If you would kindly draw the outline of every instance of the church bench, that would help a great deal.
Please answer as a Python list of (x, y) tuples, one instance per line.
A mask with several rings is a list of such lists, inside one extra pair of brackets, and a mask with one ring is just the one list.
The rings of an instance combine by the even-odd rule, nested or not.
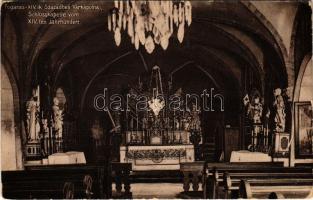
[[(74, 191), (74, 194), (70, 197), (77, 198), (97, 198), (101, 197), (124, 198), (131, 198), (129, 174), (132, 169), (130, 163), (123, 163), (113, 162), (108, 170), (103, 166), (75, 165), (57, 165), (35, 166), (28, 166), (24, 171), (8, 171), (2, 172), (2, 178), (5, 197), (24, 198), (64, 198), (68, 192)], [(116, 191), (113, 195), (111, 185), (113, 181), (116, 187)], [(125, 191), (121, 191), (123, 187)]]
[[(225, 172), (223, 176), (223, 181), (222, 185), (224, 186), (224, 191), (225, 195), (224, 198), (236, 198), (238, 194), (239, 188), (239, 184), (242, 179), (250, 179), (264, 181), (270, 181), (271, 179), (275, 179), (295, 181), (304, 179), (305, 180), (309, 180), (313, 179), (312, 172), (311, 173), (309, 169), (300, 169), (287, 168), (288, 169), (283, 169), (282, 168), (280, 172), (275, 171), (269, 172), (248, 172), (238, 173), (234, 172), (228, 173), (230, 172)], [(299, 170), (303, 171), (299, 173)]]
[(110, 169), (102, 166), (76, 165), (50, 165), (46, 166), (38, 166), (26, 167), (26, 169), (22, 171), (2, 171), (2, 181), (3, 197), (12, 199), (23, 198), (40, 198), (38, 199), (47, 198), (106, 198), (111, 197), (111, 193), (108, 189), (111, 183), (108, 177)]
[[(225, 165), (221, 165), (218, 167), (212, 167), (210, 171), (205, 165), (203, 176), (203, 184), (204, 182), (203, 191), (203, 196), (206, 198), (218, 198), (220, 194), (218, 193), (224, 190), (225, 184), (227, 187), (226, 181), (224, 181), (224, 177), (226, 172), (231, 175), (240, 177), (242, 174), (242, 177), (256, 177), (254, 178), (261, 177), (259, 178), (271, 176), (270, 174), (282, 177), (286, 176), (291, 178), (293, 175), (288, 176), (288, 173), (305, 176), (306, 177), (312, 174), (312, 170), (308, 168), (285, 168), (279, 165), (271, 165), (267, 164), (267, 165), (252, 163), (254, 164), (248, 165), (249, 164), (244, 165), (240, 164)], [(230, 192), (227, 189), (226, 192)], [(226, 188), (230, 191), (231, 189)], [(240, 180), (238, 178), (238, 183)], [(225, 198), (225, 196), (222, 197)]]
[(203, 196), (205, 198), (217, 198), (218, 196), (219, 186), (222, 184), (223, 180), (223, 173), (227, 171), (235, 171), (242, 172), (246, 170), (257, 170), (264, 167), (268, 169), (279, 168), (283, 167), (283, 163), (270, 163), (266, 162), (266, 163), (261, 162), (237, 163), (211, 163), (205, 162), (207, 163), (204, 163), (202, 172)]
[[(206, 195), (206, 182), (208, 177), (212, 176), (212, 171), (217, 168), (217, 169), (221, 170), (221, 178), (224, 171), (236, 168), (241, 169), (249, 168), (253, 167), (259, 168), (263, 166), (276, 167), (283, 167), (282, 163), (259, 163), (261, 162), (255, 163), (213, 163), (201, 161), (192, 162), (180, 163), (180, 171), (183, 176), (183, 190), (182, 195), (186, 197), (195, 198), (195, 197), (202, 198)], [(222, 181), (222, 177), (220, 180)], [(189, 189), (192, 188), (192, 190)]]
[(245, 198), (249, 199), (254, 198), (260, 199), (275, 198), (289, 198), (296, 199), (312, 197), (313, 183), (313, 179), (302, 179), (267, 179), (257, 180), (253, 179), (247, 180), (241, 180), (239, 187), (239, 194), (238, 198)]

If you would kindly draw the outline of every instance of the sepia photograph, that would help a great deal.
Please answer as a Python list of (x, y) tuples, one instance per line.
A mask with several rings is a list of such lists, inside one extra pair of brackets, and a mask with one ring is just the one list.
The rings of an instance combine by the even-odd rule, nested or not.
[(1, 175), (0, 194), (2, 199), (313, 199), (313, 117), (312, 2), (307, 0), (89, 0), (1, 0), (1, 140), (0, 161)]

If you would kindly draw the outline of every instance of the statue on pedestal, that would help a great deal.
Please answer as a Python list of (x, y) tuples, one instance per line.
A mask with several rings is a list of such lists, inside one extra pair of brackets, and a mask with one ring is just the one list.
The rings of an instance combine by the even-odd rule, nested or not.
[(191, 116), (191, 121), (190, 128), (194, 130), (200, 130), (201, 128), (200, 112), (200, 110), (199, 112), (195, 104), (192, 105)]
[(39, 107), (39, 97), (38, 99), (39, 93), (39, 88), (37, 92), (36, 88), (33, 92), (33, 94), (29, 101), (28, 100), (26, 105), (27, 115), (27, 138), (29, 142), (33, 141), (37, 141), (39, 139), (40, 127), (38, 116), (40, 110)]
[(95, 143), (95, 147), (97, 148), (102, 145), (103, 141), (102, 142), (104, 133), (103, 131), (103, 127), (101, 127), (100, 122), (97, 118), (93, 123), (91, 127), (92, 139), (93, 139)]
[(249, 98), (248, 94), (244, 97), (243, 102), (247, 109), (247, 114), (252, 126), (251, 139), (251, 146), (249, 145), (253, 152), (257, 149), (261, 149), (262, 147), (262, 140), (260, 140), (260, 136), (261, 138), (263, 134), (263, 127), (261, 119), (263, 111), (263, 105), (261, 102), (261, 96), (259, 92), (260, 91), (254, 90), (250, 98)]
[(189, 112), (185, 112), (182, 120), (183, 128), (184, 131), (189, 131), (190, 127), (191, 119), (190, 113)]
[(257, 90), (254, 95), (252, 96), (251, 101), (251, 103), (247, 94), (245, 98), (244, 99), (244, 105), (247, 106), (247, 116), (248, 114), (250, 119), (253, 123), (254, 124), (259, 124), (261, 123), (261, 119), (263, 111), (263, 105), (260, 101), (260, 96)]
[(62, 139), (63, 129), (63, 110), (61, 110), (59, 106), (59, 102), (58, 98), (55, 97), (53, 100), (53, 104), (52, 108), (53, 114), (53, 119), (54, 123), (53, 125), (55, 132), (55, 137), (58, 139)]
[(42, 125), (41, 136), (41, 142), (42, 148), (41, 146), (42, 152), (42, 154), (45, 156), (49, 154), (49, 132), (48, 121), (49, 120), (45, 119), (40, 120), (42, 121)]
[(282, 89), (278, 88), (274, 90), (274, 97), (275, 99), (273, 105), (275, 109), (275, 119), (274, 117), (275, 123), (275, 131), (278, 132), (284, 132), (285, 130), (285, 124), (286, 118), (285, 109), (285, 105), (284, 100), (281, 94), (281, 90)]

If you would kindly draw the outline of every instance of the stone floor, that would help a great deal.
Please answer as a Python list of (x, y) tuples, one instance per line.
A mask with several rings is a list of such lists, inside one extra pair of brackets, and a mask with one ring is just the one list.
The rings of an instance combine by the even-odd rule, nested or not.
[[(179, 194), (183, 191), (183, 187), (182, 183), (132, 183), (131, 186), (131, 191), (134, 199), (172, 199), (179, 198), (183, 197)], [(114, 191), (115, 185), (113, 183), (112, 187)], [(200, 187), (201, 189), (201, 184)]]
[(180, 183), (135, 183), (131, 185), (131, 190), (133, 194), (133, 198), (140, 199), (155, 198), (170, 199), (177, 198), (176, 196), (181, 192), (183, 191), (182, 184)]

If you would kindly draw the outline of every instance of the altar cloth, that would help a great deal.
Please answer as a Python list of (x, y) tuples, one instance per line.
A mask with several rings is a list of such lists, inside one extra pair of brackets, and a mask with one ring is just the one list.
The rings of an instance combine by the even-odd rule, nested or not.
[(231, 164), (233, 162), (272, 162), (272, 158), (268, 154), (260, 152), (251, 152), (246, 150), (243, 150), (239, 151), (232, 151), (230, 159)]
[[(56, 164), (85, 164), (86, 162), (85, 156), (83, 152), (69, 151), (70, 152), (62, 153), (56, 153), (49, 156), (48, 157), (47, 164), (51, 165)], [(43, 164), (45, 164), (46, 160), (45, 162), (43, 158)]]
[(185, 145), (157, 145), (135, 146), (120, 146), (120, 163), (132, 163), (132, 169), (135, 171), (160, 170), (180, 170), (180, 163), (185, 162), (194, 162), (195, 158), (194, 157), (194, 145)]

